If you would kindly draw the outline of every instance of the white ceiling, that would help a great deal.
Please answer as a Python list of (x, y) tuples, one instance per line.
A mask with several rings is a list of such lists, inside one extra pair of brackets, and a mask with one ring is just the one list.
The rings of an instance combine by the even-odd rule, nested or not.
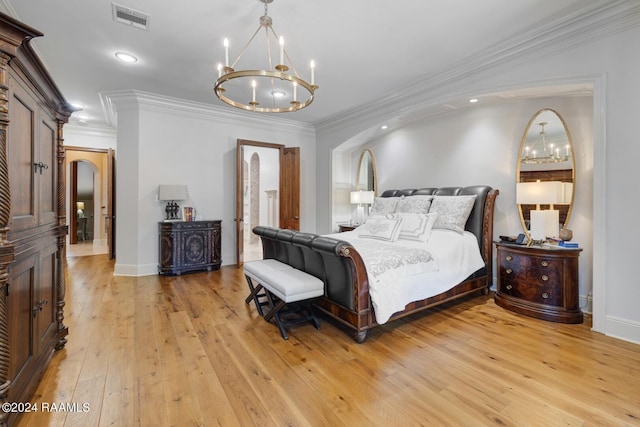
[[(499, 44), (503, 45), (522, 32), (579, 13), (580, 9), (594, 5), (581, 0), (404, 0), (383, 2), (378, 0), (327, 0), (321, 1), (276, 0), (268, 7), (275, 31), (286, 36), (287, 52), (302, 73), (311, 58), (316, 62), (316, 83), (320, 86), (312, 106), (294, 113), (284, 113), (285, 118), (312, 124), (322, 123), (366, 105), (371, 106), (425, 78), (445, 72), (449, 67)], [(9, 14), (44, 33), (44, 37), (34, 39), (33, 43), (52, 76), (68, 101), (84, 104), (84, 111), (75, 113), (73, 119), (86, 114), (89, 124), (110, 125), (102, 104), (101, 94), (131, 89), (228, 108), (211, 91), (217, 75), (216, 64), (224, 59), (222, 40), (226, 37), (231, 41), (230, 56), (235, 57), (256, 29), (265, 6), (258, 0), (191, 0), (182, 2), (161, 0), (117, 0), (119, 4), (150, 15), (148, 30), (142, 30), (113, 21), (111, 0), (0, 0)], [(136, 64), (124, 64), (114, 58), (115, 51), (128, 51), (140, 58)], [(530, 95), (521, 93), (506, 96)]]

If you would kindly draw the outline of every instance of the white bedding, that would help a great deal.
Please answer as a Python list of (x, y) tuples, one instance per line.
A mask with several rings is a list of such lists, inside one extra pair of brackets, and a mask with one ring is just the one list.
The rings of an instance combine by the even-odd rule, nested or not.
[(370, 293), (377, 323), (382, 324), (388, 321), (391, 315), (404, 309), (408, 303), (421, 300), (447, 291), (484, 266), (476, 238), (472, 233), (466, 231), (462, 234), (449, 230), (433, 229), (427, 243), (400, 239), (393, 243), (359, 237), (357, 230), (330, 235), (330, 237), (347, 241), (355, 247), (362, 257), (368, 274)]

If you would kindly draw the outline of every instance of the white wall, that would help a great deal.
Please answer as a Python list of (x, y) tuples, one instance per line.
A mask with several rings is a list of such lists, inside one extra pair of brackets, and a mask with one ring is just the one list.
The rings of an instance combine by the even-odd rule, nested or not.
[[(513, 57), (480, 65), (475, 73), (466, 73), (464, 78), (447, 78), (416, 88), (414, 97), (400, 98), (375, 112), (366, 111), (361, 114), (346, 115), (340, 122), (323, 124), (318, 129), (317, 151), (318, 161), (318, 231), (328, 232), (331, 222), (331, 154), (333, 149), (414, 105), (430, 106), (441, 105), (453, 99), (476, 96), (497, 91), (573, 83), (588, 83), (594, 86), (593, 119), (593, 153), (582, 153), (586, 162), (593, 158), (593, 329), (613, 336), (640, 343), (640, 288), (634, 267), (637, 262), (635, 244), (639, 236), (635, 210), (635, 187), (640, 180), (640, 170), (635, 164), (640, 155), (640, 146), (637, 142), (637, 101), (640, 97), (640, 86), (636, 77), (640, 74), (640, 55), (635, 54), (640, 34), (637, 20), (620, 24), (615, 21), (637, 16), (632, 14), (617, 14), (608, 22), (604, 17), (599, 25), (589, 25), (588, 30), (572, 32), (570, 36), (529, 49), (519, 48)], [(500, 195), (497, 220), (510, 229), (515, 209), (506, 198)], [(462, 140), (455, 139), (464, 137), (456, 129), (448, 129), (456, 137), (447, 139), (460, 145), (458, 151), (463, 158), (477, 151)], [(497, 179), (499, 172), (494, 171), (485, 176), (476, 170), (458, 168), (467, 180)], [(527, 122), (511, 122), (502, 124), (515, 136), (522, 131)], [(381, 188), (390, 183), (404, 184), (409, 179), (388, 176), (379, 183)], [(379, 155), (379, 170), (382, 174), (387, 165)], [(508, 164), (513, 155), (506, 156), (500, 153), (502, 164)], [(407, 164), (415, 164), (413, 156), (408, 152)], [(572, 219), (574, 229), (580, 220), (577, 216)], [(514, 180), (515, 176), (505, 176), (504, 182)], [(587, 236), (583, 233), (575, 238), (583, 241)], [(567, 123), (572, 133), (576, 125)], [(447, 130), (435, 128), (444, 136)], [(396, 150), (403, 150), (400, 143)], [(519, 137), (513, 142), (516, 147)]]
[(299, 146), (301, 158), (301, 230), (311, 230), (316, 222), (314, 189), (316, 172), (314, 159), (315, 135), (313, 129), (275, 117), (240, 115), (234, 110), (194, 104), (133, 91), (127, 91), (109, 95), (118, 110), (117, 166), (116, 243), (117, 250), (115, 275), (145, 275), (157, 273), (158, 251), (157, 223), (164, 218), (164, 204), (155, 201), (158, 184), (183, 184), (188, 186), (189, 200), (181, 204), (195, 207), (201, 219), (222, 219), (222, 265), (235, 264), (235, 238), (236, 146), (238, 139), (275, 143), (290, 147)]
[[(516, 170), (521, 139), (529, 121), (542, 108), (552, 108), (562, 116), (566, 123), (572, 138), (576, 160), (576, 191), (573, 211), (568, 228), (574, 231), (574, 241), (578, 241), (584, 249), (581, 255), (579, 292), (582, 307), (587, 308), (587, 294), (592, 290), (592, 225), (593, 161), (592, 112), (593, 98), (588, 96), (566, 98), (547, 98), (508, 103), (500, 105), (484, 106), (481, 102), (461, 111), (426, 122), (417, 122), (390, 132), (366, 144), (351, 154), (351, 162), (356, 165), (362, 149), (368, 148), (372, 150), (376, 158), (379, 193), (388, 189), (453, 186), (488, 185), (501, 191), (496, 201), (494, 224), (494, 239), (501, 235), (516, 235), (523, 231), (515, 201)], [(494, 284), (497, 271), (494, 267)], [(355, 183), (355, 172), (351, 180)]]

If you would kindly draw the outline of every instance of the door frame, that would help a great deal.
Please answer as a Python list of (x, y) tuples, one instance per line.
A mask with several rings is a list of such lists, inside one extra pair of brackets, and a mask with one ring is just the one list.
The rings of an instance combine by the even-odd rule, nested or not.
[[(252, 146), (266, 148), (271, 148), (279, 150), (279, 157), (281, 157), (285, 146), (281, 144), (278, 144), (256, 141), (237, 139), (236, 156), (236, 214), (234, 219), (236, 230), (236, 264), (239, 268), (244, 262), (244, 190), (243, 186), (244, 176), (243, 172), (244, 160), (244, 146)], [(279, 182), (280, 191), (283, 183)]]
[[(114, 238), (115, 228), (115, 218), (113, 215), (115, 203), (115, 150), (111, 148), (105, 149), (76, 146), (64, 146), (65, 152), (65, 168), (69, 167), (69, 172), (72, 163), (84, 160), (90, 161), (89, 159), (75, 158), (69, 161), (68, 151), (104, 154), (107, 160), (107, 166), (104, 179), (107, 184), (106, 204), (103, 208), (105, 209), (105, 221), (108, 225), (107, 232), (107, 239), (109, 258), (112, 259), (115, 257), (115, 242)], [(72, 189), (69, 185), (70, 204), (66, 206), (68, 223), (73, 224), (76, 211), (73, 207), (77, 199), (77, 188)], [(70, 226), (70, 232), (76, 233), (77, 227), (77, 218), (75, 231)]]

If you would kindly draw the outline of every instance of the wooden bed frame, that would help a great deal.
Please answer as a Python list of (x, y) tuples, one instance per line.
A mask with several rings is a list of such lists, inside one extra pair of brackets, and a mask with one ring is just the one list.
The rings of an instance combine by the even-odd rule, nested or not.
[[(273, 258), (318, 277), (326, 283), (325, 296), (316, 301), (315, 306), (329, 317), (334, 319), (354, 332), (354, 339), (360, 343), (365, 341), (369, 330), (377, 325), (369, 292), (368, 278), (362, 258), (356, 249), (347, 242), (329, 237), (312, 234), (259, 226), (254, 229), (254, 233), (260, 236), (263, 244), (264, 258)], [(389, 321), (403, 317), (464, 296), (477, 291), (487, 294), (492, 282), (493, 244), (493, 217), (495, 201), (499, 191), (488, 186), (429, 188), (385, 191), (380, 197), (391, 197), (419, 195), (477, 195), (475, 203), (468, 220), (465, 229), (476, 235), (485, 267), (475, 272), (465, 280), (444, 293), (419, 301), (408, 304), (405, 309), (394, 314)]]

